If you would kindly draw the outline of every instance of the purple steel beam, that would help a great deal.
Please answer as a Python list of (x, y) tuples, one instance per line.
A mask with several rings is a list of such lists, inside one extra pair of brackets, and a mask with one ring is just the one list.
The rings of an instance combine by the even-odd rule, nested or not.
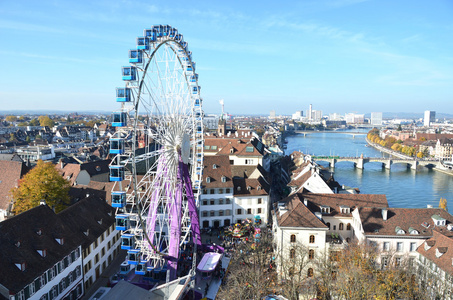
[(181, 237), (181, 221), (182, 199), (183, 190), (182, 177), (182, 166), (183, 164), (180, 157), (179, 161), (179, 165), (177, 175), (177, 179), (174, 198), (174, 202), (170, 204), (169, 210), (170, 232), (169, 250), (168, 253), (170, 257), (168, 264), (168, 269), (170, 272), (170, 281), (176, 279), (179, 254), (179, 246)]
[[(160, 194), (159, 184), (160, 180), (156, 178), (163, 178), (166, 172), (164, 156), (162, 152), (158, 159), (158, 164), (157, 168), (156, 177), (154, 183), (153, 192), (151, 196), (147, 220), (146, 231), (151, 242), (154, 243), (154, 234), (155, 226), (157, 215), (157, 211)], [(159, 251), (159, 244), (157, 248)], [(148, 247), (151, 248), (151, 246)]]
[(186, 164), (182, 164), (183, 177), (185, 185), (187, 200), (188, 202), (189, 214), (191, 221), (191, 229), (193, 238), (193, 242), (197, 244), (198, 249), (201, 249), (201, 237), (200, 230), (198, 213), (193, 193), (190, 175), (189, 174), (188, 167)]

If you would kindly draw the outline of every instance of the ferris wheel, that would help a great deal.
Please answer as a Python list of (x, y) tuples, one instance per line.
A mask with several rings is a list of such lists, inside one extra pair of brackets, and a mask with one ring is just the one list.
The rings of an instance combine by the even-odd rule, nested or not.
[[(134, 265), (136, 274), (167, 273), (166, 281), (176, 279), (179, 254), (189, 245), (201, 246), (201, 241), (197, 208), (202, 176), (203, 156), (203, 145), (202, 102), (195, 65), (187, 44), (177, 30), (168, 25), (158, 25), (144, 31), (143, 36), (137, 38), (137, 48), (129, 51), (129, 65), (122, 67), (122, 77), (126, 87), (116, 88), (117, 102), (121, 104), (121, 108), (112, 114), (112, 126), (116, 127), (116, 133), (110, 140), (110, 153), (115, 155), (110, 166), (110, 180), (116, 182), (112, 192), (112, 206), (117, 208), (116, 217), (116, 229), (121, 230), (121, 248), (128, 250), (127, 261), (130, 265)], [(191, 270), (195, 270), (195, 259)]]

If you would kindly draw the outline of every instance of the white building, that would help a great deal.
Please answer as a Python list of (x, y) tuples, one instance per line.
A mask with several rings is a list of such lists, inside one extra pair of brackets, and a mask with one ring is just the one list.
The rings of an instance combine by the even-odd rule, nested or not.
[(376, 126), (381, 126), (382, 124), (382, 112), (372, 112), (371, 115), (371, 125)]
[(212, 114), (208, 114), (210, 115), (205, 115), (203, 118), (203, 123), (206, 129), (209, 130), (216, 130), (218, 126), (219, 122), (219, 116)]
[(428, 127), (432, 125), (430, 124), (435, 122), (435, 118), (436, 112), (434, 111), (428, 111), (428, 110), (424, 112), (424, 126)]
[(364, 115), (362, 114), (348, 113), (344, 115), (346, 116), (345, 117), (346, 123), (351, 124), (363, 124), (364, 122)]
[(296, 112), (292, 114), (292, 120), (300, 121), (300, 120), (303, 116), (303, 111), (296, 111)]

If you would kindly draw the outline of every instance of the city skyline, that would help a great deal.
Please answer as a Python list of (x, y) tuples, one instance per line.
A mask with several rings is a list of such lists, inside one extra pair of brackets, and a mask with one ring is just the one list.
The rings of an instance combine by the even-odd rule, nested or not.
[(326, 1), (283, 2), (276, 5), (266, 1), (243, 3), (238, 2), (216, 3), (201, 1), (196, 5), (180, 1), (169, 3), (157, 0), (150, 4), (143, 1), (99, 1), (87, 4), (72, 1), (8, 2), (0, 6), (0, 31), (3, 39), (0, 62), (4, 71), (1, 78), (0, 95), (3, 110), (39, 110), (112, 111), (119, 107), (115, 100), (115, 88), (125, 85), (121, 80), (121, 67), (128, 64), (127, 51), (135, 48), (135, 38), (143, 34), (143, 30), (155, 24), (168, 24), (179, 29), (188, 43), (200, 77), (201, 92), (206, 113), (220, 113), (219, 99), (224, 99), (226, 112), (233, 114), (251, 113), (264, 115), (273, 110), (279, 115), (288, 115), (301, 110), (307, 111), (309, 104), (324, 114), (349, 112), (368, 113), (376, 111), (422, 113), (428, 109), (440, 113), (453, 113), (450, 103), (453, 98), (453, 57), (450, 52), (453, 47), (453, 4), (447, 0), (430, 3), (422, 1), (398, 1), (334, 0)]

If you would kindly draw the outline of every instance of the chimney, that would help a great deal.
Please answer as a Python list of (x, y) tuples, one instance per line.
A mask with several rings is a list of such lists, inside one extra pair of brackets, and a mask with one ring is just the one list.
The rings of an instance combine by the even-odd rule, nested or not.
[(43, 199), (40, 200), (40, 205), (46, 205), (46, 201)]
[(386, 208), (383, 208), (382, 211), (382, 216), (384, 221), (388, 220), (387, 219), (387, 212), (388, 212)]
[(303, 202), (306, 207), (308, 206), (308, 202), (305, 198)]
[(62, 158), (59, 160), (60, 166), (60, 168), (63, 169), (64, 167), (64, 162)]

